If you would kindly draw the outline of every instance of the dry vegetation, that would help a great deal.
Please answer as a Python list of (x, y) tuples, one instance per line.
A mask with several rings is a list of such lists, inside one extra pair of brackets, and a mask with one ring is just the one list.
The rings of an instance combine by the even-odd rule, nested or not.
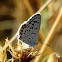
[[(14, 62), (62, 62), (62, 1), (60, 0), (0, 0), (0, 46), (1, 44), (0, 49), (0, 62), (11, 62), (9, 61)], [(21, 43), (20, 42), (16, 40), (16, 35), (15, 33), (17, 32), (18, 28), (22, 22), (26, 20), (32, 15), (37, 12), (40, 12), (41, 14), (41, 25), (38, 38), (38, 45), (36, 46), (36, 50), (33, 48), (25, 49), (23, 48)], [(9, 55), (8, 57), (8, 53), (9, 51)], [(9, 37), (10, 40), (8, 40)], [(7, 36), (8, 38), (6, 38)], [(6, 42), (5, 40), (6, 39)], [(12, 58), (9, 58), (10, 57)]]

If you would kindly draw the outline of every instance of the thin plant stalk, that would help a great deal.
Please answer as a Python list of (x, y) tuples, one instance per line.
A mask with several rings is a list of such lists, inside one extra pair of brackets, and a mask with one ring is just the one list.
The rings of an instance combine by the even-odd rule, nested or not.
[[(40, 12), (39, 13), (49, 4), (52, 0), (49, 0), (36, 12)], [(16, 34), (8, 41), (11, 43), (16, 39)], [(5, 50), (5, 46), (3, 46), (3, 50)], [(7, 49), (8, 45), (8, 43), (6, 47)]]
[(51, 4), (49, 3), (53, 0), (49, 0), (36, 12), (40, 12), (43, 11), (44, 8), (49, 4)]
[[(16, 34), (8, 41), (11, 43), (16, 39)], [(5, 44), (3, 47), (3, 50), (5, 50)], [(6, 44), (6, 49), (8, 46), (8, 44)]]
[[(47, 36), (44, 42), (44, 43), (40, 49), (39, 53), (41, 54), (36, 58), (35, 58), (34, 62), (40, 62), (41, 60), (41, 58), (46, 48), (46, 47), (51, 40), (54, 35), (54, 33), (55, 33), (57, 28), (61, 21), (60, 19), (62, 15), (62, 6), (60, 10), (60, 11), (54, 23)], [(44, 45), (45, 44), (47, 45)]]
[(28, 0), (23, 0), (25, 5), (28, 10), (30, 15), (33, 15), (34, 13), (34, 12)]

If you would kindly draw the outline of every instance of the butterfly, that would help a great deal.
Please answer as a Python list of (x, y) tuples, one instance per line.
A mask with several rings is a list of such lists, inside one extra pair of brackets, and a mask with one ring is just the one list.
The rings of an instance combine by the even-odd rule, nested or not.
[(17, 36), (17, 40), (18, 40), (23, 44), (24, 43), (31, 47), (36, 46), (38, 44), (37, 41), (38, 36), (41, 22), (41, 14), (39, 13), (35, 13), (35, 14), (31, 16), (28, 20), (23, 22), (20, 26), (19, 28), (16, 36)]

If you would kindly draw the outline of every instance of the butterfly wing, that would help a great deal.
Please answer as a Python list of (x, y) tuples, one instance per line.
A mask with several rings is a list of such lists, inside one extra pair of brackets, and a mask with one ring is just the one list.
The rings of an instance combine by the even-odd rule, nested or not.
[(25, 43), (29, 45), (29, 46), (33, 46), (37, 45), (37, 39), (40, 27), (41, 19), (41, 15), (38, 13), (35, 14), (29, 18), (26, 22), (25, 21), (19, 29), (19, 33), (18, 31), (19, 38), (18, 39), (23, 41)]

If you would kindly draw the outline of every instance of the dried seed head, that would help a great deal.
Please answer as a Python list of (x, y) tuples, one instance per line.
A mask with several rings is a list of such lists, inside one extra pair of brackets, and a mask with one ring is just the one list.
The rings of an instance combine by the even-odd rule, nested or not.
[(12, 59), (21, 61), (24, 62), (22, 61), (28, 62), (33, 59), (33, 58), (37, 56), (37, 51), (32, 47), (33, 48), (23, 49), (22, 45), (18, 40), (17, 45), (17, 47), (15, 48), (12, 47), (11, 42), (10, 44), (7, 38), (7, 42), (9, 46), (10, 50), (8, 50), (12, 56), (13, 58)]

